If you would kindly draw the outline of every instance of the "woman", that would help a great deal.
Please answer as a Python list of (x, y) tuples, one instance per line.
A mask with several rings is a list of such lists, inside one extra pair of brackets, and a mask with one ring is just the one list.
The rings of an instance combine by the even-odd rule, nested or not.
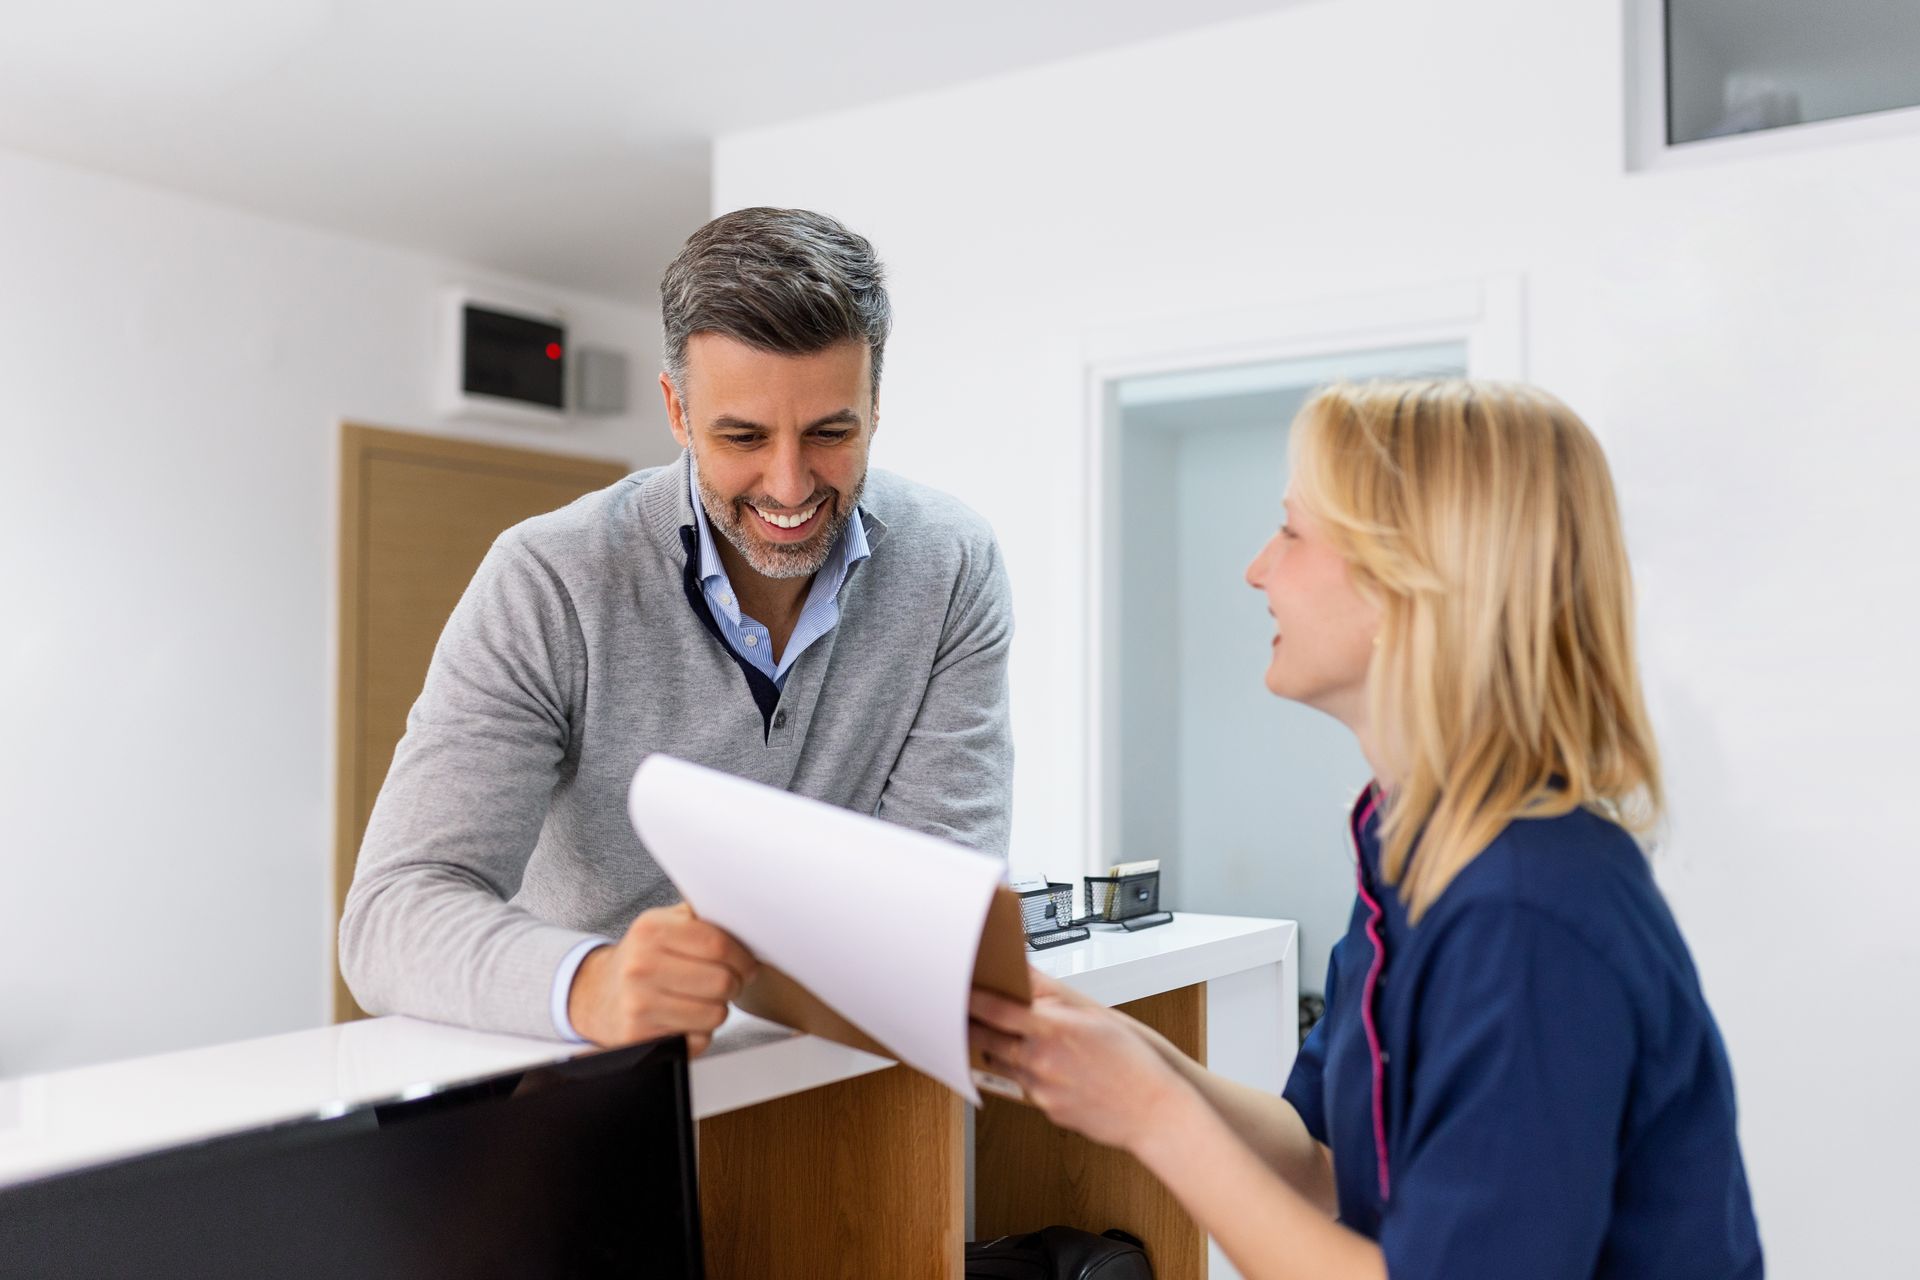
[(975, 993), (975, 1045), (1057, 1123), (1133, 1153), (1166, 1184), (1250, 1280), (1347, 1278), (1760, 1277), (1763, 1267), (1738, 1144), (1730, 1066), (1686, 950), (1630, 829), (1646, 830), (1662, 802), (1657, 759), (1635, 671), (1628, 569), (1609, 473), (1596, 441), (1565, 405), (1534, 389), (1456, 380), (1333, 388), (1314, 397), (1295, 420), (1285, 522), (1246, 573), (1274, 617), (1267, 689), (1331, 714), (1354, 733), (1375, 777), (1350, 814), (1359, 891), (1351, 922), (1328, 967), (1326, 1016), (1301, 1049), (1281, 1099), (1213, 1076), (1149, 1029), (1039, 976), (1031, 1007)]

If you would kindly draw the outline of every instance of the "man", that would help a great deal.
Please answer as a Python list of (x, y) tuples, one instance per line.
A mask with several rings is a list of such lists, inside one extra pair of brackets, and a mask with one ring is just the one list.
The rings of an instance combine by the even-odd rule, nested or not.
[[(618, 1044), (680, 1032), (699, 1053), (754, 964), (728, 935), (692, 916), (629, 828), (624, 795), (640, 759), (658, 750), (1004, 856), (1012, 772), (1005, 669), (1011, 628), (1008, 582), (990, 529), (954, 499), (867, 466), (890, 306), (872, 246), (828, 217), (803, 211), (750, 208), (715, 219), (690, 239), (662, 280), (666, 409), (683, 457), (510, 529), (497, 540), (448, 622), (369, 823), (339, 929), (342, 972), (361, 1006), (497, 1030)], [(768, 856), (779, 856), (780, 832), (766, 832)]]

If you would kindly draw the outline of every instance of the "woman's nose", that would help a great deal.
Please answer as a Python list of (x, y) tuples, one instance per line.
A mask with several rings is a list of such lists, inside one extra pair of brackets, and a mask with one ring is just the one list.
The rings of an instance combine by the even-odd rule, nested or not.
[(1249, 564), (1244, 574), (1244, 580), (1247, 585), (1257, 590), (1264, 590), (1264, 563), (1271, 545), (1270, 541), (1260, 549)]

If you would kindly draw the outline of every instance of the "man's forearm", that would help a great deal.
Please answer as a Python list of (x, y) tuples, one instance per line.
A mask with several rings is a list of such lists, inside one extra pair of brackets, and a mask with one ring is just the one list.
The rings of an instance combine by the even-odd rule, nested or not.
[(404, 864), (357, 876), (339, 931), (341, 972), (360, 1005), (372, 1013), (399, 1013), (486, 1030), (549, 1038), (558, 1032), (552, 1016), (552, 986), (562, 959), (589, 935), (545, 922), (440, 868)]
[(1247, 1146), (1306, 1201), (1330, 1217), (1337, 1211), (1332, 1166), (1326, 1148), (1312, 1137), (1291, 1104), (1284, 1099), (1220, 1076), (1200, 1065), (1160, 1033), (1135, 1020), (1136, 1028), (1196, 1089), (1208, 1105)]

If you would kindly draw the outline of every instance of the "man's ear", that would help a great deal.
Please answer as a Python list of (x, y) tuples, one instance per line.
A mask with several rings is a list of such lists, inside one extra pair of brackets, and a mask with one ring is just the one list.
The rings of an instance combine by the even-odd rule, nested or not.
[(663, 371), (659, 377), (659, 381), (672, 435), (682, 448), (690, 448), (689, 426), (686, 420), (685, 407), (669, 375)]

